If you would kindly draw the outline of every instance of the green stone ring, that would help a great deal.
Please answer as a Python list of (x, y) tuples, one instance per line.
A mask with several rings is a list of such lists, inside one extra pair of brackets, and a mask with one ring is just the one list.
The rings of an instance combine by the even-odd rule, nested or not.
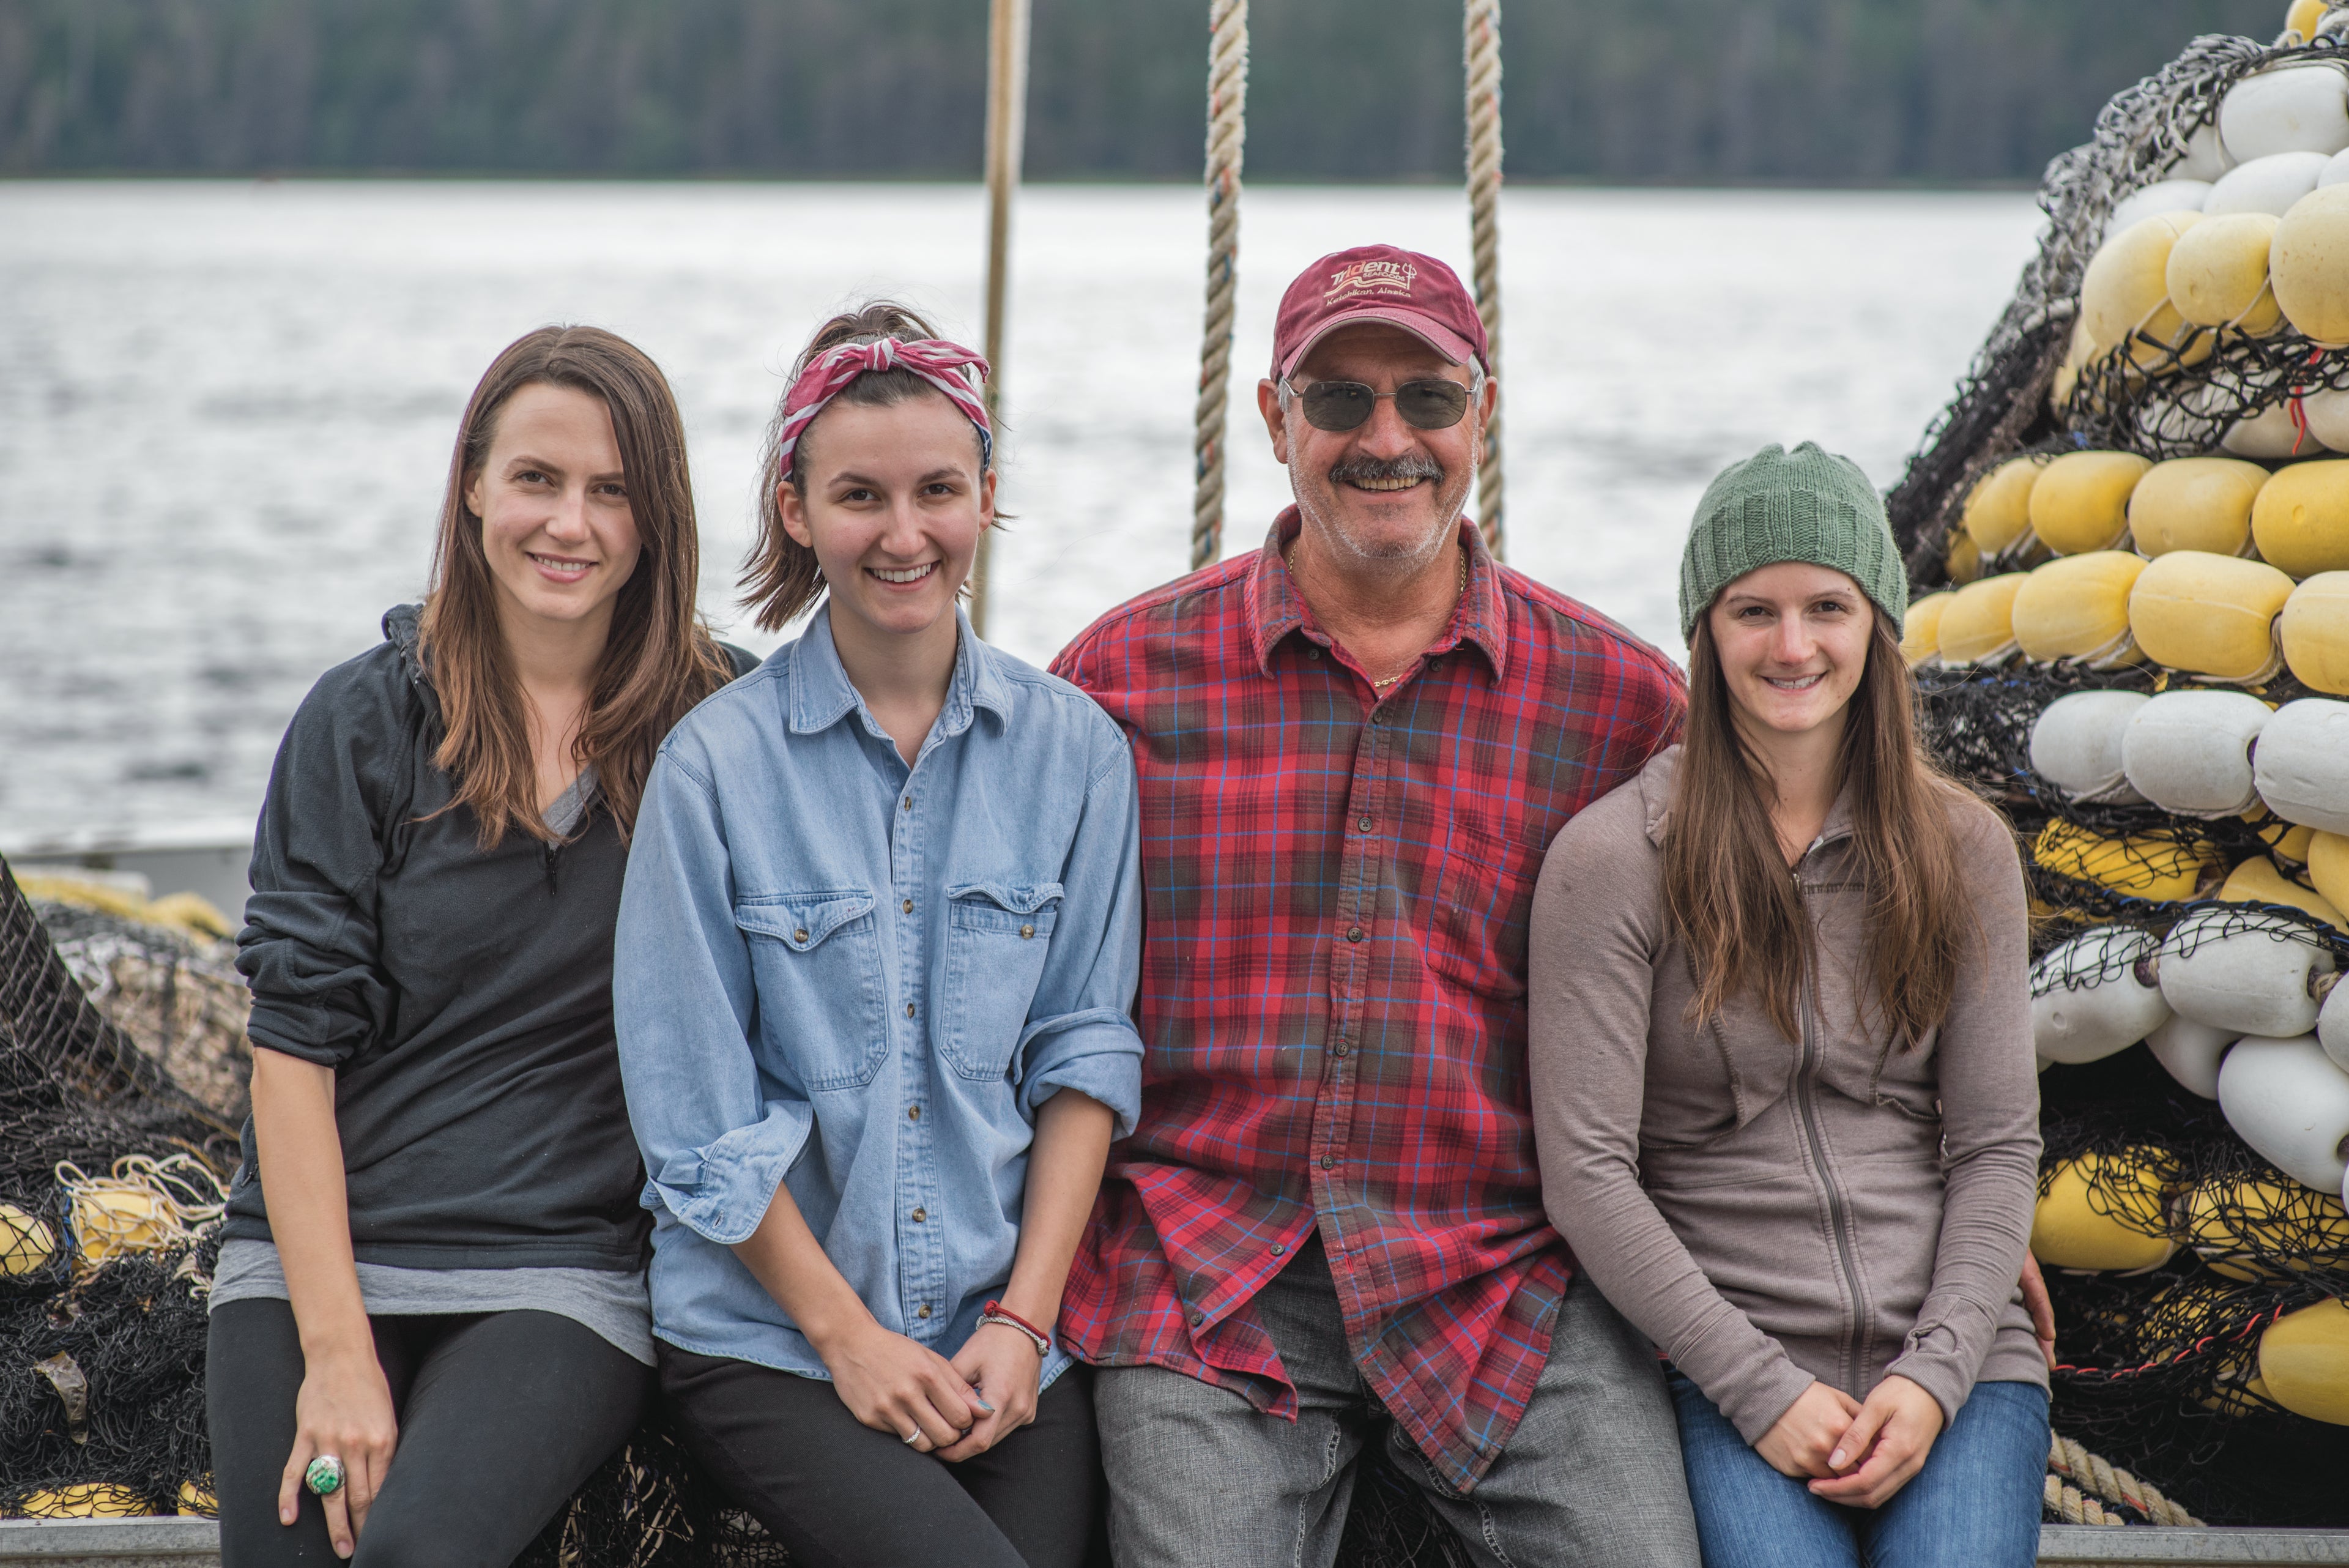
[(334, 1455), (319, 1455), (313, 1459), (305, 1469), (304, 1479), (307, 1489), (323, 1498), (339, 1490), (345, 1483), (345, 1472), (341, 1460)]

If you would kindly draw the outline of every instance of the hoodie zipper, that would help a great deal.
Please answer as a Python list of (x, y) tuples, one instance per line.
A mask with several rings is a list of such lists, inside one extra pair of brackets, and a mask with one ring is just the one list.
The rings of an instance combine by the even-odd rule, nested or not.
[[(1831, 1173), (1818, 1125), (1816, 1095), (1820, 1061), (1812, 1023), (1809, 976), (1798, 994), (1800, 1049), (1796, 1101), (1806, 1145), (1826, 1196), (1836, 1251), (1853, 1304), (1853, 1315), (1842, 1349), (1843, 1388), (1849, 1389), (1858, 1386), (1854, 1366), (1861, 1325), (1868, 1310), (1848, 1232), (1848, 1213), (1845, 1196)], [(1799, 861), (1791, 873), (1799, 904), (1803, 894)]]

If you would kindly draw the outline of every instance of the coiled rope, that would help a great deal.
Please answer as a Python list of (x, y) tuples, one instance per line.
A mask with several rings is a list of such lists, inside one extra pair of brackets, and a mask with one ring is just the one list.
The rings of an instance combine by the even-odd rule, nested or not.
[[(1473, 270), (1479, 313), (1487, 337), (1487, 357), (1497, 379), (1500, 358), (1500, 306), (1497, 203), (1502, 177), (1501, 76), (1498, 0), (1465, 0), (1464, 17), (1466, 141), (1466, 179), (1471, 213)], [(1503, 486), (1500, 409), (1497, 403), (1485, 429), (1485, 450), (1479, 475), (1477, 514), (1485, 544), (1496, 559), (1504, 556)]]
[(1189, 565), (1195, 571), (1219, 558), (1225, 491), (1225, 438), (1235, 315), (1239, 204), (1246, 125), (1245, 115), (1248, 37), (1247, 0), (1214, 0), (1211, 7), (1206, 179), (1208, 213), (1206, 289), (1200, 374), (1195, 420), (1195, 492)]
[(2156, 1525), (2204, 1528), (2204, 1522), (2127, 1470), (2116, 1469), (2074, 1440), (2053, 1434), (2044, 1498), (2046, 1507), (2070, 1524), (2120, 1526), (2129, 1521), (2107, 1503), (2126, 1506)]

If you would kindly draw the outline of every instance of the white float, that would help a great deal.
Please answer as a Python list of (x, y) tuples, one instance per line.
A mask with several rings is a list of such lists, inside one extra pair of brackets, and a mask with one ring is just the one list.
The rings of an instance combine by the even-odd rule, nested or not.
[(2332, 156), (2320, 174), (2318, 182), (2321, 187), (2349, 182), (2349, 149)]
[(2313, 449), (2323, 444), (2294, 422), (2290, 400), (2275, 403), (2249, 417), (2236, 421), (2224, 434), (2220, 443), (2226, 451), (2246, 458), (2275, 460), (2311, 456)]
[(2171, 178), (2154, 182), (2120, 200), (2113, 206), (2105, 233), (2107, 237), (2129, 227), (2143, 219), (2169, 212), (2199, 212), (2214, 186), (2212, 181), (2198, 178)]
[(2282, 152), (2249, 161), (2238, 166), (2213, 185), (2200, 209), (2209, 217), (2240, 214), (2263, 214), (2280, 218), (2299, 200), (2316, 188), (2331, 160), (2329, 154), (2303, 151)]
[(2189, 135), (2184, 153), (2166, 171), (2172, 180), (2196, 182), (2209, 186), (2233, 167), (2233, 161), (2228, 156), (2215, 123), (2203, 124)]
[(2170, 1018), (2171, 1011), (2157, 984), (2150, 982), (2150, 958), (2158, 944), (2151, 933), (2132, 927), (2109, 927), (2085, 932), (2054, 948), (2034, 966), (2031, 978), (2034, 1048), (2042, 1061), (2075, 1065), (2102, 1059), (2139, 1042)]
[(2033, 772), (2074, 801), (2100, 804), (2138, 804), (2146, 798), (2129, 785), (2125, 774), (2124, 733), (2132, 717), (2149, 701), (2146, 694), (2121, 691), (2095, 691), (2072, 693), (2051, 702), (2033, 723), (2028, 746)]
[(2309, 434), (2332, 451), (2349, 453), (2349, 389), (2324, 389), (2303, 395), (2301, 402)]
[(2349, 701), (2307, 697), (2283, 705), (2262, 732), (2254, 762), (2255, 785), (2271, 810), (2286, 820), (2333, 834), (2349, 834)]
[(2211, 1027), (2248, 1035), (2291, 1037), (2310, 1032), (2318, 1017), (2318, 982), (2336, 971), (2334, 958), (2310, 929), (2282, 916), (2248, 912), (2239, 908), (2204, 908), (2191, 912), (2172, 929), (2157, 959), (2161, 993), (2176, 1013)]
[(2282, 1038), (2244, 1037), (2229, 1052), (2220, 1073), (2218, 1099), (2226, 1119), (2248, 1146), (2296, 1181), (2322, 1191), (2340, 1191), (2349, 1172), (2344, 1167), (2343, 1143), (2349, 1138), (2349, 1076), (2325, 1055), (2313, 1034)]
[(2230, 88), (2221, 100), (2217, 121), (2221, 143), (2227, 157), (2239, 165), (2278, 153), (2302, 151), (2330, 155), (2349, 148), (2349, 75), (2325, 62), (2285, 66), (2245, 78)]
[(2219, 1029), (2173, 1013), (2170, 1019), (2147, 1035), (2145, 1042), (2149, 1051), (2176, 1081), (2204, 1099), (2217, 1099), (2220, 1071), (2226, 1053), (2240, 1036), (2237, 1032)]
[(2335, 983), (2321, 1008), (2316, 1032), (2320, 1045), (2329, 1059), (2345, 1071), (2349, 1071), (2349, 984)]
[(2274, 712), (2264, 702), (2241, 691), (2176, 691), (2152, 697), (2128, 719), (2122, 737), (2122, 767), (2129, 784), (2140, 796), (2177, 815), (2208, 819), (2239, 815), (2258, 803), (2251, 748)]

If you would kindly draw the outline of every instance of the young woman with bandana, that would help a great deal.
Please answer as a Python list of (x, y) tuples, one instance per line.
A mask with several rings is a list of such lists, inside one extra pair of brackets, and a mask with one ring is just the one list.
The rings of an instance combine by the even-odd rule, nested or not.
[(1101, 1490), (1089, 1385), (1054, 1334), (1066, 1276), (1113, 1137), (1130, 1129), (1140, 1096), (1140, 1042), (1129, 1018), (1139, 954), (1137, 815), (1132, 757), (1120, 730), (1077, 690), (980, 642), (957, 606), (997, 494), (981, 360), (904, 308), (880, 303), (826, 323), (802, 353), (772, 430), (761, 484), (762, 531), (747, 578), (762, 627), (778, 629), (813, 607), (803, 634), (678, 727), (652, 770), (623, 902), (615, 994), (630, 1112), (651, 1179), (654, 1314), (662, 1384), (688, 1447), (802, 1561), (847, 1565), (951, 1560), (965, 1568), (1075, 1568), (1094, 1532)]

